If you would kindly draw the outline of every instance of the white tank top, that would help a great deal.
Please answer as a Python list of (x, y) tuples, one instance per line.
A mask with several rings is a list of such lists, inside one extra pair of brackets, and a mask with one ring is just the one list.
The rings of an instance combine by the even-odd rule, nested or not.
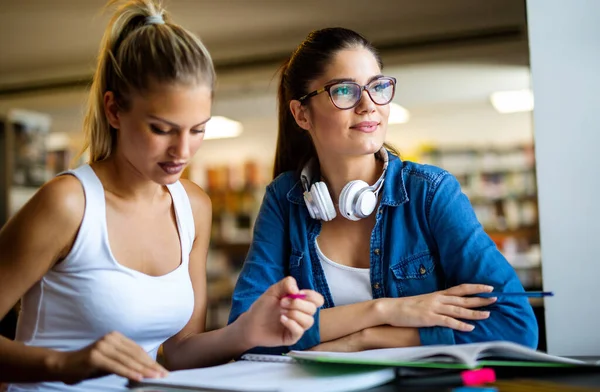
[[(181, 264), (175, 270), (162, 276), (154, 277), (123, 266), (114, 258), (109, 245), (106, 218), (105, 189), (89, 164), (68, 172), (78, 178), (83, 186), (86, 204), (82, 223), (69, 255), (45, 274), (43, 278), (30, 289), (22, 299), (22, 307), (18, 322), (16, 340), (28, 345), (63, 351), (78, 350), (90, 344), (111, 331), (118, 331), (139, 344), (154, 360), (160, 345), (183, 328), (191, 317), (194, 305), (194, 298), (188, 265), (195, 234), (194, 222), (189, 199), (180, 181), (167, 186), (173, 201), (181, 248)], [(126, 390), (127, 380), (114, 375), (85, 381), (74, 386), (68, 386), (62, 383), (12, 384), (7, 391), (101, 391)]]
[(320, 249), (317, 241), (315, 240), (316, 251), (325, 275), (326, 281), (335, 306), (339, 306), (357, 303), (367, 301), (373, 299), (370, 281), (370, 268), (357, 268), (343, 265), (335, 262), (326, 257)]

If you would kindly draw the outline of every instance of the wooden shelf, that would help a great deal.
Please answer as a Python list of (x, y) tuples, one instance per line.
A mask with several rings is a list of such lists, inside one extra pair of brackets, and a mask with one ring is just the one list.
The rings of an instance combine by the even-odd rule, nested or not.
[(544, 307), (544, 299), (542, 298), (529, 298), (529, 303), (530, 303), (532, 307), (537, 308), (535, 307), (539, 308)]
[(457, 145), (440, 147), (432, 147), (423, 152), (423, 155), (445, 155), (468, 154), (479, 155), (489, 153), (503, 154), (510, 153), (517, 151), (530, 151), (534, 148), (532, 144), (525, 144), (519, 143), (519, 144), (500, 146), (483, 146), (477, 147), (469, 145), (461, 146)]
[(539, 236), (539, 228), (536, 224), (535, 226), (524, 227), (516, 229), (510, 230), (511, 229), (504, 230), (500, 230), (489, 228), (484, 228), (485, 232), (491, 237), (503, 237), (512, 236), (516, 237), (531, 236)]
[(538, 194), (523, 194), (521, 195), (509, 195), (497, 197), (475, 196), (469, 197), (469, 201), (473, 204), (491, 204), (495, 203), (509, 200), (520, 201), (533, 201), (537, 203), (538, 199)]
[(465, 170), (456, 168), (452, 168), (453, 167), (449, 166), (443, 168), (459, 179), (460, 177), (483, 176), (498, 176), (518, 174), (529, 173), (535, 174), (535, 168), (530, 166), (514, 168), (505, 168), (487, 169)]
[(249, 250), (250, 244), (249, 242), (242, 242), (238, 243), (234, 242), (214, 241), (210, 245), (212, 249), (216, 249), (230, 253), (235, 253), (246, 252)]

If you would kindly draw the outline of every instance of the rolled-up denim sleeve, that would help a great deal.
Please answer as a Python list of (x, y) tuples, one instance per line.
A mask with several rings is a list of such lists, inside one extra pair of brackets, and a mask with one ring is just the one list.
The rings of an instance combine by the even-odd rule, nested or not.
[[(451, 287), (465, 283), (484, 284), (493, 286), (495, 291), (511, 291), (520, 292), (525, 291), (515, 271), (500, 252), (477, 219), (469, 200), (461, 190), (459, 182), (449, 172), (442, 172), (433, 183), (428, 192), (426, 209), (430, 228), (438, 248), (441, 266), (445, 276), (447, 286)], [(420, 332), (422, 344), (445, 344), (479, 342), (497, 340), (513, 341), (536, 349), (538, 342), (538, 331), (537, 322), (531, 306), (525, 297), (500, 298), (488, 308), (490, 316), (487, 320), (467, 321), (476, 327), (472, 332), (455, 331), (445, 327), (422, 328)]]
[(425, 327), (419, 328), (419, 333), (420, 341), (422, 345), (430, 345), (437, 344), (450, 345), (455, 344), (455, 340), (453, 331), (449, 328), (436, 326), (437, 327)]
[[(286, 197), (278, 197), (275, 185), (271, 184), (267, 188), (255, 223), (252, 242), (247, 256), (237, 281), (232, 298), (232, 304), (228, 324), (232, 323), (243, 313), (272, 285), (289, 275), (289, 261), (290, 255), (287, 216), (287, 207), (281, 203), (287, 203)], [(306, 331), (302, 338), (293, 346), (287, 347), (256, 347), (250, 352), (277, 354), (292, 350), (300, 350), (317, 345), (319, 340), (318, 325), (318, 310), (315, 319), (315, 324), (310, 330)]]

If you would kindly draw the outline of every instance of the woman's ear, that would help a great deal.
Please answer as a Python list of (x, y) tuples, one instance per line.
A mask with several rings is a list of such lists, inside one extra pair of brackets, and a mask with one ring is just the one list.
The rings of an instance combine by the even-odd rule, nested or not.
[(107, 91), (104, 96), (104, 111), (108, 121), (112, 128), (116, 129), (120, 129), (119, 110), (119, 106), (116, 101), (115, 94), (111, 91)]
[(289, 106), (291, 112), (295, 120), (299, 127), (307, 131), (311, 130), (311, 124), (308, 109), (304, 106), (297, 100), (291, 100)]

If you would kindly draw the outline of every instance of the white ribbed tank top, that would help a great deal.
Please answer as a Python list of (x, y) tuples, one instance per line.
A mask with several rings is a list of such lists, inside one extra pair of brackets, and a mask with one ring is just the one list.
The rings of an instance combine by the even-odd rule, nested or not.
[(316, 239), (315, 239), (315, 248), (324, 273), (327, 284), (335, 306), (347, 305), (374, 299), (373, 298), (371, 287), (370, 268), (356, 268), (340, 264), (328, 258), (321, 250)]
[[(188, 322), (193, 312), (194, 300), (188, 265), (195, 234), (194, 220), (189, 199), (181, 183), (177, 182), (167, 186), (173, 200), (182, 253), (180, 266), (165, 275), (154, 277), (123, 266), (114, 258), (109, 245), (106, 218), (106, 207), (104, 189), (99, 179), (88, 164), (66, 173), (76, 176), (83, 185), (86, 203), (82, 223), (69, 255), (60, 263), (56, 265), (24, 295), (18, 323), (16, 340), (28, 345), (64, 351), (80, 349), (90, 344), (111, 331), (118, 331), (138, 344), (155, 359), (159, 346), (166, 340), (180, 331)], [(8, 391), (91, 391), (126, 390), (127, 380), (114, 375), (85, 381), (74, 386), (68, 386), (62, 383), (9, 384)]]

